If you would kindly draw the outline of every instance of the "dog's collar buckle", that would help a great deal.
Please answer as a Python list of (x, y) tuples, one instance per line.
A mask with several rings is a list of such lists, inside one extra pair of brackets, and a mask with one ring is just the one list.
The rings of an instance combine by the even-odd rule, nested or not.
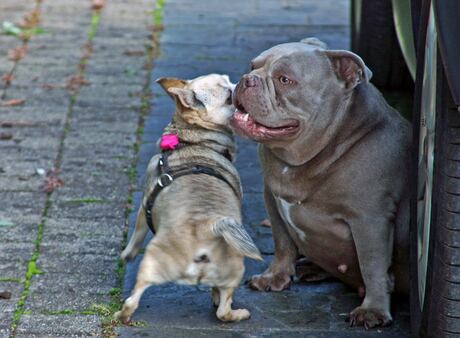
[(170, 174), (166, 173), (162, 173), (158, 178), (157, 181), (158, 187), (159, 185), (162, 189), (163, 188), (169, 185), (173, 182), (174, 179), (173, 178)]

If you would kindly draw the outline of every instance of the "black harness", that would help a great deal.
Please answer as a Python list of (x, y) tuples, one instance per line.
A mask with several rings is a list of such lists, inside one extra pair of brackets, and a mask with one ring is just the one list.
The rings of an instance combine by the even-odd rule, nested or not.
[[(201, 165), (180, 169), (173, 171), (168, 164), (168, 157), (171, 153), (171, 150), (163, 151), (158, 164), (159, 175), (155, 186), (148, 198), (144, 207), (147, 224), (151, 231), (155, 234), (152, 218), (152, 209), (156, 198), (163, 188), (168, 186), (176, 179), (181, 176), (203, 174), (209, 175), (217, 178), (225, 182), (230, 186), (237, 196), (239, 195), (234, 186), (221, 174), (212, 168)], [(224, 156), (230, 160), (231, 160), (229, 153)]]

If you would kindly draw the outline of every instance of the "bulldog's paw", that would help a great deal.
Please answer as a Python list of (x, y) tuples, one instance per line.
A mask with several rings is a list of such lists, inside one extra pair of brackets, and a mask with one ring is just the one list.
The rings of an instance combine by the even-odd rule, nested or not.
[(384, 327), (392, 324), (392, 318), (390, 312), (379, 309), (372, 309), (366, 308), (359, 306), (352, 311), (349, 315), (347, 320), (348, 320), (351, 326), (363, 326), (368, 329), (380, 326)]
[(253, 276), (248, 280), (248, 284), (251, 289), (261, 291), (281, 291), (289, 288), (292, 280), (290, 275), (284, 273), (280, 273), (274, 274), (270, 272), (267, 272), (262, 274)]

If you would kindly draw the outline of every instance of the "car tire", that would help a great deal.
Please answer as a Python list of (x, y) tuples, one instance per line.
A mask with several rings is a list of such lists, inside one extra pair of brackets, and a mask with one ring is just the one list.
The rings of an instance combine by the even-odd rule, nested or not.
[[(414, 116), (414, 145), (418, 145), (413, 161), (414, 168), (418, 168), (413, 183), (417, 189), (413, 189), (411, 212), (411, 325), (411, 333), (413, 337), (460, 337), (460, 115), (453, 100), (439, 53), (436, 46), (436, 65), (435, 108), (433, 115), (435, 122), (433, 142), (433, 163), (431, 191), (430, 215), (428, 222), (420, 223), (420, 186), (426, 171), (420, 168), (420, 158), (424, 148), (420, 146), (420, 135), (423, 135), (423, 125), (429, 124), (423, 110), (423, 101), (427, 94), (423, 89), (426, 73), (425, 66), (426, 37), (430, 34), (427, 25), (429, 14), (425, 14), (421, 21), (426, 23), (419, 36), (417, 75), (415, 89)], [(426, 227), (429, 222), (428, 238), (425, 242), (421, 241), (420, 229)], [(426, 275), (423, 271), (420, 252), (426, 252)], [(421, 250), (423, 242), (427, 251)], [(424, 278), (424, 286), (420, 286)], [(428, 196), (425, 190), (424, 197)]]
[(394, 26), (391, 0), (352, 0), (351, 5), (351, 43), (352, 51), (359, 54), (373, 74), (371, 81), (379, 88), (392, 89), (411, 89), (413, 86), (413, 82), (405, 62), (399, 45)]

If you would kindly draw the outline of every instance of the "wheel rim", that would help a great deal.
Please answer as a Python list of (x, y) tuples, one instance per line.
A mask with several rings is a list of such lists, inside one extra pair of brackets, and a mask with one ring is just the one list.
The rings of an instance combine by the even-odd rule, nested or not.
[(436, 101), (436, 78), (437, 56), (437, 35), (435, 26), (433, 9), (431, 6), (430, 11), (425, 46), (424, 71), (421, 100), (420, 125), (419, 151), (418, 166), (418, 192), (417, 215), (417, 229), (418, 277), (419, 303), (422, 311), (425, 298), (428, 262), (430, 232), (431, 220), (432, 198), (434, 163), (435, 151), (434, 149), (435, 143)]

